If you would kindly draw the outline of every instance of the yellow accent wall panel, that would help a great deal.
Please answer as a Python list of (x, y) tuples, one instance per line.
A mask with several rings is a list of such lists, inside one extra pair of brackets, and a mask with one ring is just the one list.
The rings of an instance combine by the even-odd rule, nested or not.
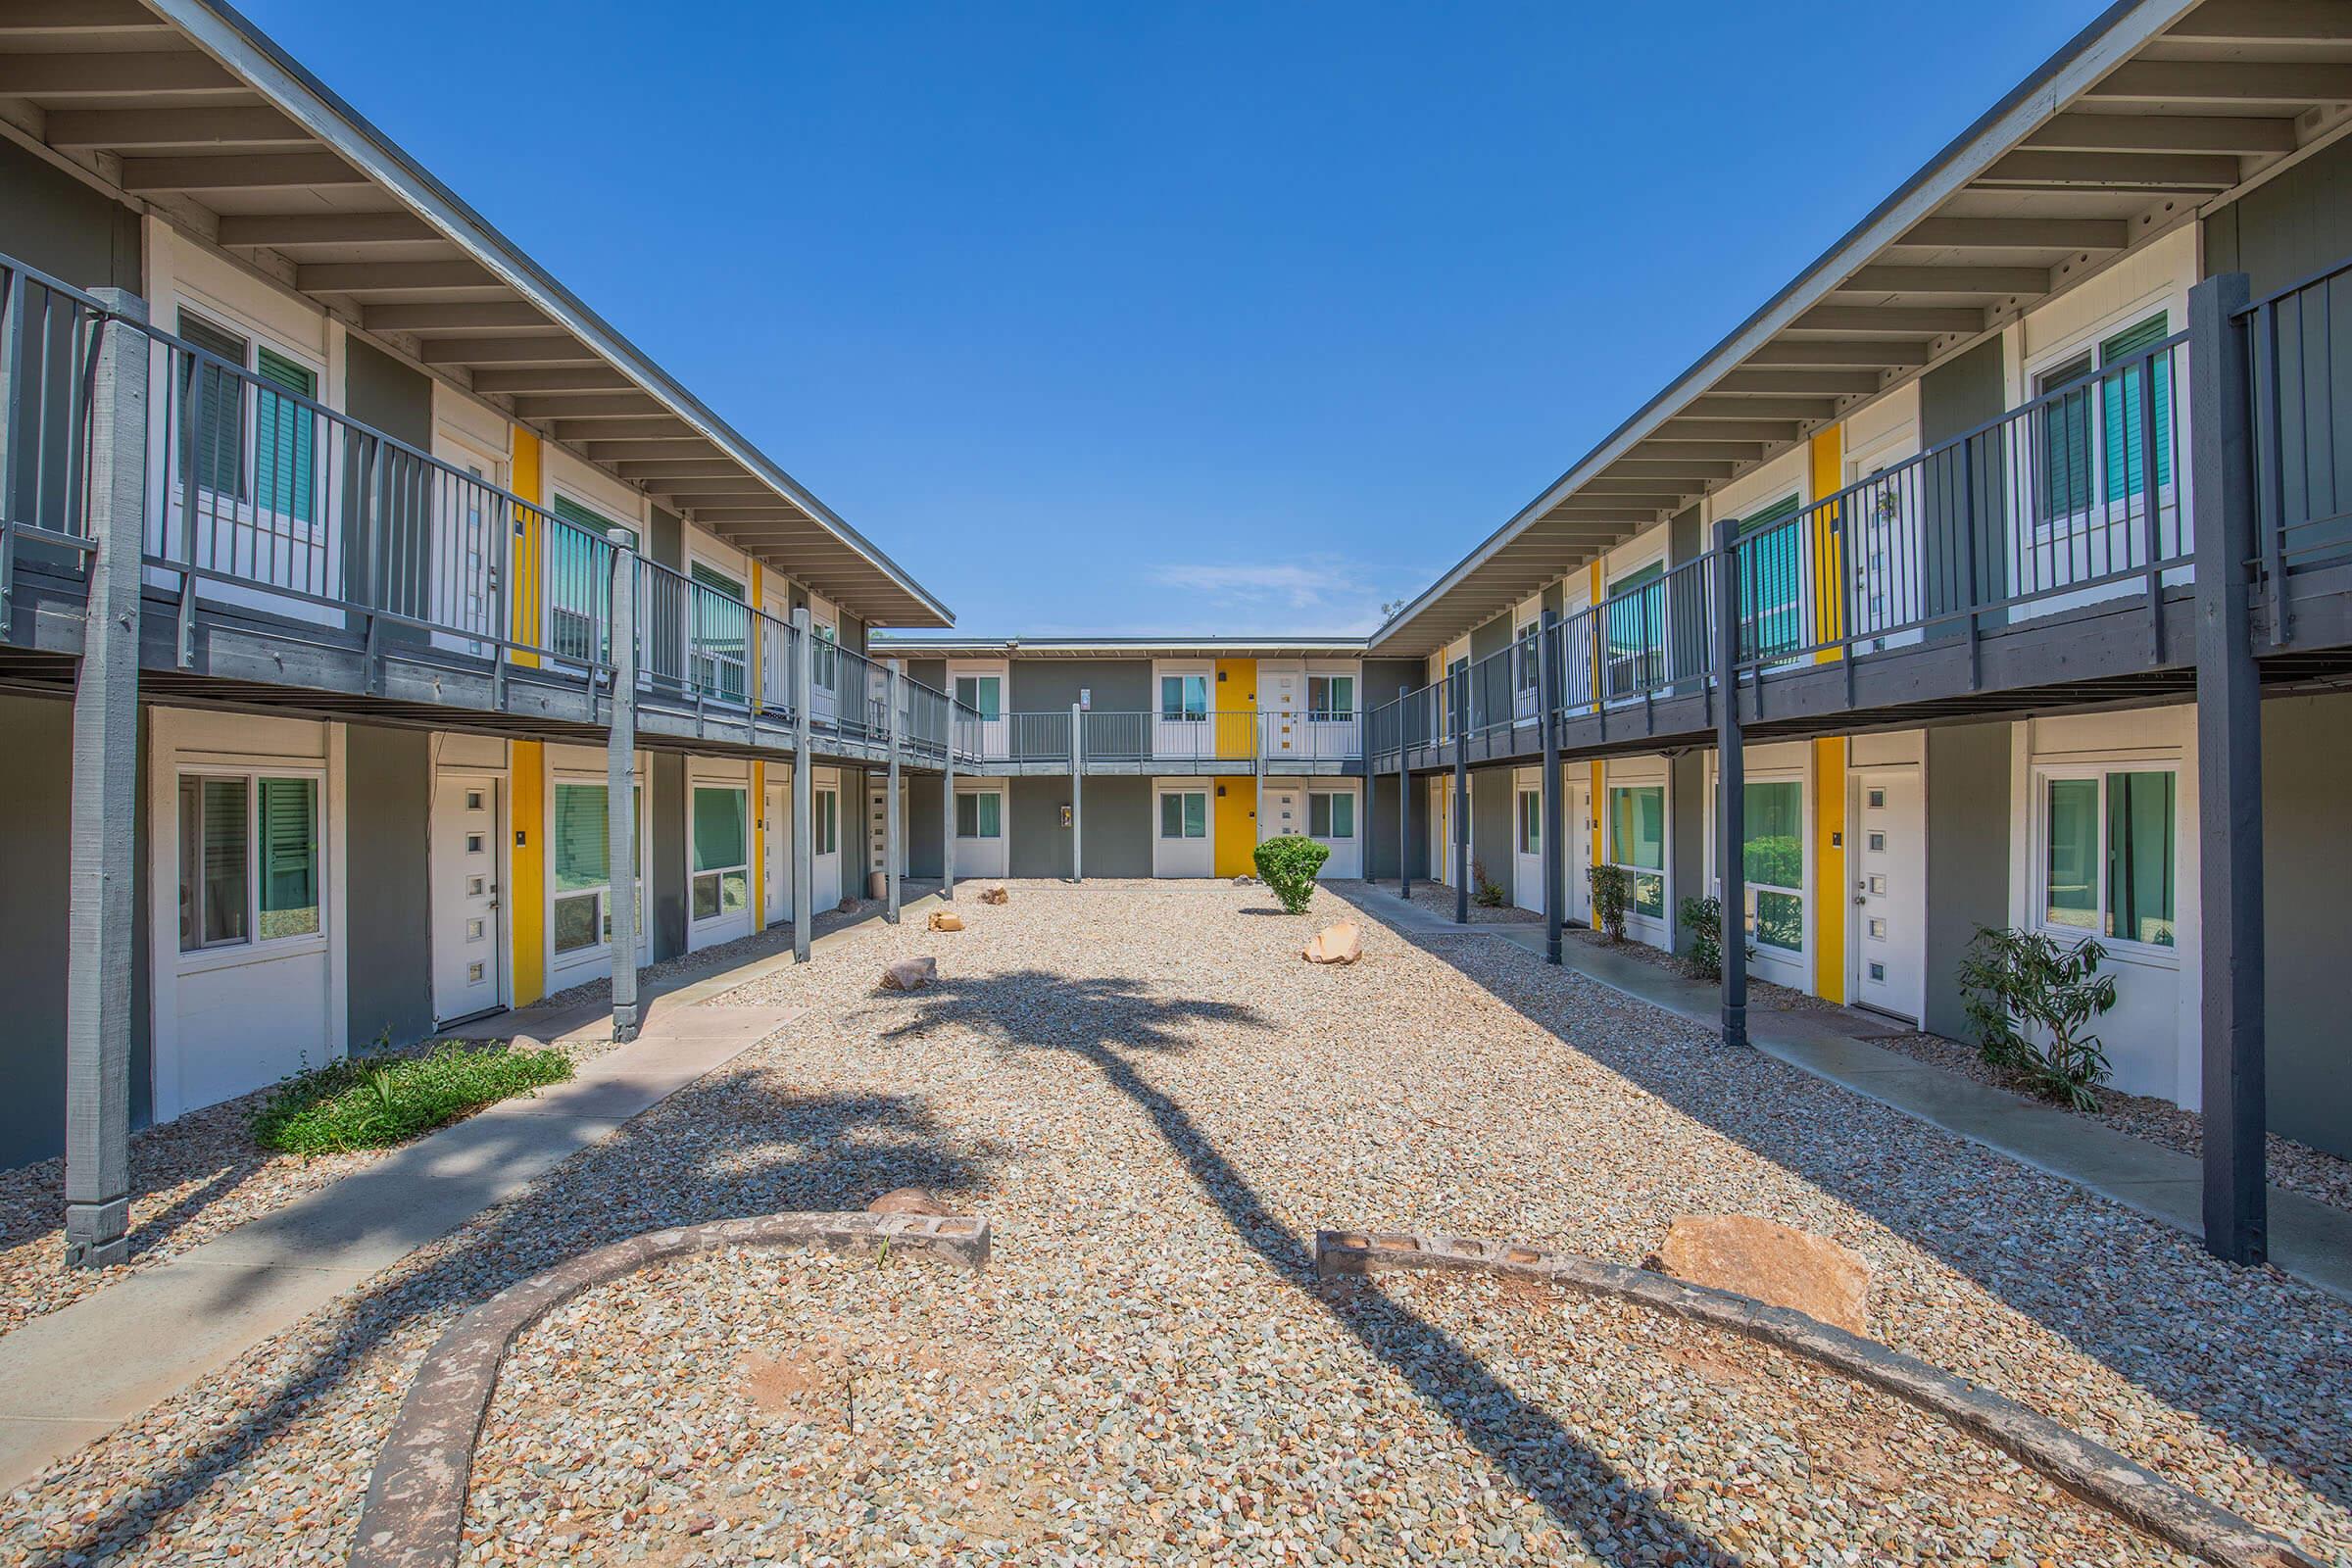
[[(1213, 863), (1216, 875), (1223, 878), (1254, 873), (1253, 852), (1256, 841), (1256, 786), (1254, 778), (1225, 777), (1212, 780), (1212, 808)], [(1156, 818), (1152, 821), (1152, 830), (1156, 832)]]
[[(1225, 777), (1212, 784), (1212, 865), (1221, 878), (1254, 873), (1253, 850), (1257, 842), (1255, 779)], [(1216, 716), (1216, 756), (1221, 760), (1245, 760), (1254, 756), (1257, 662), (1248, 659), (1216, 661), (1210, 702)]]
[(750, 808), (752, 824), (752, 894), (755, 931), (767, 927), (767, 906), (765, 880), (767, 872), (764, 849), (764, 806), (766, 799), (765, 762), (757, 760), (752, 763)]
[[(1835, 509), (1821, 509), (1815, 513), (1813, 550), (1814, 570), (1813, 601), (1819, 608), (1820, 625), (1818, 633), (1825, 640), (1841, 635), (1845, 601), (1840, 519)], [(1811, 495), (1816, 503), (1837, 493), (1843, 487), (1842, 426), (1833, 426), (1814, 435), (1810, 443)], [(1837, 648), (1822, 648), (1816, 655), (1816, 662), (1832, 662), (1841, 656)]]
[(1845, 943), (1849, 901), (1844, 842), (1847, 793), (1846, 778), (1846, 741), (1842, 736), (1814, 740), (1812, 778), (1816, 831), (1815, 866), (1814, 994), (1835, 1003), (1844, 1003), (1846, 968)]
[(1253, 757), (1256, 667), (1255, 660), (1217, 660), (1209, 701), (1216, 715), (1215, 756), (1220, 760), (1248, 760)]
[(539, 1000), (545, 993), (545, 925), (547, 895), (544, 838), (547, 830), (544, 747), (541, 742), (517, 741), (511, 744), (509, 772), (512, 800), (510, 827), (515, 836), (511, 852), (508, 928), (512, 935), (511, 971), (514, 983), (514, 1005), (520, 1006)]
[[(510, 636), (517, 643), (536, 647), (545, 610), (539, 598), (543, 576), (539, 569), (539, 554), (542, 544), (542, 523), (536, 513), (524, 513), (512, 541), (512, 580), (509, 585), (511, 612)], [(513, 485), (514, 494), (535, 508), (544, 505), (542, 452), (538, 436), (521, 426), (513, 427)], [(536, 653), (515, 652), (514, 662), (534, 667), (540, 662)]]
[[(1606, 847), (1607, 802), (1605, 791), (1605, 763), (1595, 760), (1591, 764), (1592, 840), (1590, 865), (1598, 866), (1608, 863)], [(1597, 607), (1603, 596), (1603, 564), (1597, 559), (1590, 564), (1589, 603)], [(1597, 696), (1602, 691), (1600, 670), (1596, 665), (1591, 672), (1590, 691)]]

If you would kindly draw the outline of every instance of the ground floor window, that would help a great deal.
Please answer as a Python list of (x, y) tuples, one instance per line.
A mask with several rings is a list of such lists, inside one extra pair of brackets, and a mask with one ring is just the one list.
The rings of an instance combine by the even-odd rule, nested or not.
[(1001, 838), (1003, 799), (1001, 794), (992, 791), (960, 794), (956, 800), (956, 836), (961, 839), (981, 840)]
[(2042, 917), (2045, 927), (2168, 948), (2175, 945), (2177, 773), (2169, 768), (2102, 771), (2044, 776), (2042, 808)]
[[(552, 825), (553, 949), (559, 956), (583, 952), (609, 940), (611, 932), (611, 878), (607, 789), (605, 785), (558, 782), (554, 789)], [(632, 808), (632, 859), (638, 867), (643, 863), (641, 827)], [(642, 932), (642, 881), (639, 877), (638, 910)], [(632, 791), (632, 806), (639, 792)]]
[(1201, 839), (1207, 837), (1208, 798), (1204, 791), (1164, 792), (1159, 798), (1160, 819), (1160, 837), (1165, 840)]
[(1746, 924), (1757, 946), (1793, 954), (1804, 951), (1803, 887), (1803, 811), (1801, 783), (1791, 780), (1748, 782), (1743, 789), (1744, 841), (1741, 866), (1747, 897)]
[(1351, 792), (1317, 792), (1308, 793), (1308, 833), (1311, 838), (1348, 840), (1354, 836), (1355, 795)]
[(1637, 786), (1613, 786), (1608, 790), (1610, 862), (1630, 873), (1629, 908), (1652, 918), (1663, 918), (1665, 905), (1664, 860), (1665, 808), (1664, 788), (1661, 784)]
[(318, 778), (262, 774), (190, 773), (178, 779), (178, 816), (180, 950), (185, 953), (316, 936), (321, 930)]
[(749, 844), (747, 793), (741, 788), (697, 786), (693, 792), (691, 905), (693, 919), (704, 920), (739, 915), (749, 907)]
[(1541, 852), (1542, 815), (1540, 791), (1520, 791), (1518, 795), (1518, 853), (1524, 856), (1538, 856)]
[(836, 853), (838, 848), (838, 795), (834, 789), (813, 791), (812, 806), (812, 855), (824, 856)]

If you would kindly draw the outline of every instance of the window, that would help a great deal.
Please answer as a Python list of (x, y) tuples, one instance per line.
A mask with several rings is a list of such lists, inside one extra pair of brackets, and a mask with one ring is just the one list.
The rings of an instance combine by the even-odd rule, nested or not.
[(1159, 797), (1160, 816), (1160, 838), (1167, 840), (1200, 839), (1207, 836), (1207, 797), (1205, 792), (1165, 792)]
[(2159, 487), (2172, 483), (2172, 368), (2169, 356), (2161, 354), (2117, 367), (2167, 338), (2168, 316), (2161, 312), (2114, 334), (2035, 377), (2035, 394), (2049, 399), (2036, 416), (2039, 472), (2038, 495), (2045, 519), (2060, 518), (2089, 511), (2095, 495), (2117, 504), (2142, 493), (2146, 483), (2148, 399), (2153, 398), (2155, 477)]
[(1309, 675), (1307, 680), (1309, 716), (1311, 721), (1336, 721), (1352, 719), (1355, 715), (1355, 677), (1348, 675)]
[[(547, 526), (543, 543), (548, 650), (560, 658), (585, 663), (603, 662), (609, 653), (611, 571), (608, 531), (620, 525), (565, 495), (557, 494), (550, 510), (556, 521), (569, 526)], [(635, 530), (623, 529), (633, 544)]]
[(1801, 784), (1793, 780), (1751, 782), (1744, 785), (1742, 872), (1747, 897), (1746, 925), (1759, 947), (1793, 953), (1803, 952), (1803, 828)]
[(1308, 837), (1320, 840), (1348, 840), (1354, 837), (1355, 795), (1351, 792), (1331, 792), (1315, 791), (1308, 794)]
[(2043, 925), (2065, 931), (2167, 948), (2175, 946), (2177, 774), (2170, 769), (2136, 769), (2046, 778), (2043, 805)]
[[(584, 952), (610, 939), (611, 929), (608, 793), (605, 785), (558, 782), (555, 786), (552, 820), (553, 901), (552, 921), (554, 950), (559, 956)], [(641, 825), (632, 810), (632, 862), (643, 865)], [(641, 878), (638, 927), (643, 933)]]
[(1650, 586), (1663, 581), (1664, 562), (1653, 562), (1607, 584), (1608, 602), (1603, 609), (1606, 655), (1606, 695), (1637, 694), (1652, 683), (1659, 670), (1665, 644), (1663, 589)]
[(955, 683), (955, 698), (957, 703), (974, 711), (983, 720), (998, 720), (1002, 714), (1002, 678), (996, 675), (956, 676)]
[(1518, 795), (1518, 853), (1525, 856), (1536, 856), (1542, 853), (1542, 797), (1538, 791), (1521, 791)]
[(1746, 658), (1775, 659), (1802, 647), (1802, 532), (1800, 497), (1792, 494), (1742, 518), (1736, 527), (1739, 538), (1755, 541), (1740, 550), (1740, 653)]
[(838, 851), (838, 794), (836, 790), (816, 790), (813, 796), (812, 850), (814, 856), (832, 855)]
[(1207, 713), (1207, 678), (1203, 675), (1163, 675), (1160, 679), (1160, 717), (1163, 721), (1192, 722), (1205, 721)]
[(956, 799), (956, 835), (958, 839), (991, 840), (1002, 837), (1003, 795), (995, 791), (960, 793)]
[(689, 619), (693, 642), (693, 659), (690, 676), (695, 687), (733, 701), (743, 701), (747, 693), (750, 612), (746, 604), (744, 585), (724, 572), (697, 561), (690, 564), (690, 580), (704, 591), (693, 594), (693, 612)]
[(1516, 689), (1520, 694), (1532, 696), (1537, 690), (1540, 669), (1537, 640), (1540, 629), (1539, 622), (1532, 621), (1519, 628), (1514, 646), (1516, 657), (1514, 661)]
[[(197, 484), (214, 495), (238, 502), (256, 501), (258, 512), (308, 524), (316, 514), (316, 414), (302, 400), (317, 399), (318, 373), (294, 360), (183, 309), (179, 316), (180, 337), (239, 370), (252, 372), (254, 390), (249, 426), (244, 378), (218, 365), (202, 362), (193, 365), (186, 402), (191, 424), (187, 438)], [(247, 464), (249, 451), (252, 465), (249, 489)]]
[(1655, 919), (1664, 917), (1664, 789), (1662, 785), (1610, 787), (1609, 792), (1608, 846), (1610, 862), (1631, 872), (1630, 908)]
[(180, 948), (183, 953), (315, 936), (321, 930), (317, 778), (262, 775), (184, 774), (179, 781)]
[(691, 905), (693, 918), (701, 921), (742, 914), (749, 906), (749, 842), (747, 793), (739, 788), (697, 786), (693, 792)]

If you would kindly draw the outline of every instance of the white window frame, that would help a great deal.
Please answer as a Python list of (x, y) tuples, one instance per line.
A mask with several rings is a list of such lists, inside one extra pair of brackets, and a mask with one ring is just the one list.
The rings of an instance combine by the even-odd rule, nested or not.
[[(687, 781), (686, 861), (689, 920), (691, 925), (709, 925), (746, 918), (754, 900), (752, 871), (752, 844), (756, 828), (748, 781), (690, 777)], [(697, 840), (695, 814), (698, 795), (704, 791), (731, 792), (741, 798), (744, 805), (744, 860), (737, 864), (697, 870), (694, 861)], [(707, 878), (713, 880), (723, 906), (711, 915), (695, 914), (695, 885)], [(730, 912), (723, 908), (724, 876), (730, 872), (740, 872), (744, 877), (746, 908)]]
[[(1816, 795), (1805, 763), (1797, 762), (1785, 765), (1748, 766), (1743, 775), (1743, 786), (1770, 784), (1794, 785), (1799, 793), (1798, 837), (1802, 885), (1795, 887), (1742, 880), (1751, 898), (1761, 891), (1794, 897), (1799, 903), (1799, 946), (1791, 950), (1756, 941), (1751, 930), (1749, 942), (1757, 963), (1787, 966), (1796, 978), (1782, 976), (1779, 981), (1809, 992), (1814, 989), (1811, 965), (1816, 947), (1815, 933), (1819, 916), (1817, 894)], [(1707, 817), (1705, 829), (1709, 891), (1720, 900), (1728, 855), (1719, 835), (1721, 775), (1713, 758), (1707, 763)]]
[[(1610, 858), (1602, 862), (1626, 871), (1630, 878), (1654, 875), (1661, 882), (1660, 911), (1653, 915), (1634, 903), (1629, 885), (1626, 911), (1629, 920), (1652, 923), (1661, 931), (1671, 929), (1675, 893), (1671, 873), (1673, 858), (1672, 790), (1670, 778), (1605, 778), (1601, 800), (1601, 842)], [(1619, 791), (1655, 790), (1660, 793), (1660, 866), (1646, 867), (1615, 861), (1613, 796)]]
[(693, 573), (697, 564), (736, 585), (733, 597), (745, 607), (745, 646), (742, 656), (734, 661), (712, 660), (714, 676), (722, 664), (732, 669), (740, 698), (727, 698), (723, 675), (705, 686), (693, 665), (692, 652), (693, 622), (691, 613), (683, 617), (679, 635), (685, 640), (687, 657), (683, 662), (689, 680), (731, 703), (747, 703), (752, 695), (752, 667), (758, 635), (749, 558), (739, 551), (726, 550), (690, 527), (685, 530), (684, 576), (688, 582), (707, 591), (723, 594), (725, 590), (699, 581)]
[[(328, 847), (331, 840), (327, 771), (322, 762), (239, 761), (233, 762), (181, 761), (173, 768), (172, 789), (174, 808), (172, 879), (175, 894), (186, 846), (178, 841), (176, 806), (180, 781), (189, 777), (240, 779), (247, 784), (246, 938), (189, 950), (180, 948), (175, 922), (170, 940), (176, 955), (175, 972), (191, 974), (325, 951), (331, 946)], [(315, 784), (314, 851), (319, 928), (315, 932), (276, 938), (261, 937), (260, 782), (265, 779), (299, 779)]]
[[(1152, 694), (1152, 718), (1154, 723), (1165, 724), (1206, 723), (1216, 710), (1215, 672), (1213, 662), (1154, 662)], [(1201, 688), (1201, 707), (1197, 715), (1186, 704), (1181, 712), (1172, 714), (1167, 711), (1164, 700), (1164, 683), (1170, 679), (1199, 680)]]
[[(1154, 787), (1154, 836), (1162, 842), (1186, 844), (1213, 838), (1214, 819), (1213, 796), (1207, 785), (1187, 782), (1179, 784), (1163, 784)], [(1203, 803), (1202, 831), (1197, 835), (1183, 829), (1187, 828), (1183, 807), (1179, 807), (1179, 834), (1170, 836), (1165, 830), (1164, 800), (1193, 795), (1200, 797)]]
[[(967, 788), (959, 786), (956, 793), (956, 841), (973, 843), (1000, 842), (1005, 837), (1006, 793), (1003, 788), (986, 785), (976, 785)], [(984, 798), (994, 800), (999, 806), (999, 822), (997, 831), (992, 834), (984, 831), (979, 803)], [(961, 808), (966, 800), (974, 803), (974, 831), (968, 834), (963, 831)]]
[[(2187, 287), (2180, 282), (2166, 282), (2034, 352), (2021, 363), (2012, 408), (2032, 402), (2043, 394), (2035, 389), (2040, 378), (2072, 359), (2091, 355), (2090, 383), (2094, 385), (2106, 368), (2098, 355), (2101, 342), (2162, 311), (2168, 337), (2186, 329), (2188, 312)], [(2016, 518), (2005, 519), (2019, 541), (2037, 548), (2073, 534), (2087, 522), (2102, 522), (2109, 527), (2136, 526), (2133, 494), (2115, 502), (2106, 501), (2107, 461), (2104, 420), (2094, 410), (2091, 432), (2090, 505), (2088, 511), (2045, 515), (2040, 502), (2043, 476), (2038, 420), (2029, 419), (2028, 440), (2032, 449), (2027, 497), (2032, 509), (2031, 531), (2020, 529)], [(2170, 414), (2174, 454), (2171, 482), (2159, 485), (2159, 506), (2175, 508), (2185, 544), (2191, 523), (2187, 492), (2191, 365), (2186, 352), (2176, 352), (2171, 361)], [(2101, 514), (2122, 508), (2112, 517)]]
[[(2130, 756), (2033, 764), (2030, 770), (2029, 924), (2033, 930), (2067, 945), (2093, 938), (2115, 957), (2160, 967), (2180, 967), (2184, 898), (2191, 896), (2182, 887), (2183, 845), (2180, 804), (2183, 799), (2183, 766), (2178, 757), (2146, 758)], [(2164, 772), (2173, 775), (2174, 814), (2172, 828), (2175, 878), (2174, 944), (2169, 946), (2106, 934), (2109, 921), (2107, 850), (2110, 811), (2108, 774)], [(2097, 823), (2096, 924), (2089, 931), (2048, 921), (2049, 783), (2053, 781), (2093, 781), (2098, 796)]]
[[(560, 890), (556, 883), (554, 828), (558, 787), (582, 786), (609, 789), (609, 780), (603, 775), (568, 769), (551, 771), (547, 786), (544, 831), (548, 840), (544, 864), (545, 896), (545, 939), (550, 976), (560, 969), (589, 964), (610, 954), (610, 881), (594, 889)], [(577, 949), (557, 949), (556, 906), (560, 901), (592, 895), (597, 896), (597, 939)], [(653, 843), (652, 793), (643, 772), (632, 774), (633, 807), (637, 813), (635, 844), (641, 860), (651, 853)], [(641, 863), (634, 868), (638, 909), (637, 932), (640, 953), (650, 950), (647, 891), (647, 866)]]
[[(1310, 786), (1305, 792), (1306, 837), (1327, 844), (1357, 843), (1362, 835), (1360, 792), (1352, 788), (1318, 787)], [(1343, 798), (1349, 802), (1349, 832), (1344, 835), (1335, 832), (1317, 833), (1313, 831), (1314, 805), (1318, 799), (1331, 801)], [(1327, 817), (1333, 813), (1334, 808), (1326, 806)]]

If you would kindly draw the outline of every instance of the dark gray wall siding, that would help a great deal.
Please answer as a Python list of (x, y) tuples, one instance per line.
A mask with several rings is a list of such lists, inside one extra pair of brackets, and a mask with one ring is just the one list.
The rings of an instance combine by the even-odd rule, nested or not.
[(652, 789), (651, 865), (645, 868), (651, 933), (650, 956), (657, 961), (685, 953), (687, 934), (687, 867), (685, 757), (678, 753), (657, 752), (646, 755)]
[[(1924, 502), (1922, 598), (1928, 615), (1948, 616), (1968, 600), (1969, 564), (1973, 552), (1979, 584), (2006, 581), (2005, 530), (1999, 514), (2006, 492), (2002, 443), (1979, 442), (1973, 456), (1973, 486), (1951, 465), (1945, 480), (1930, 487)], [(1920, 382), (1922, 447), (1932, 447), (1986, 422), (2004, 412), (2006, 395), (2002, 342), (1993, 337), (1927, 373)], [(1966, 635), (1964, 618), (1936, 620), (1923, 634), (1931, 640)], [(1975, 520), (1972, 527), (1964, 514), (1969, 490), (1973, 488)], [(2006, 616), (1990, 612), (1981, 618), (1985, 626), (1997, 624)]]
[(943, 779), (934, 773), (909, 777), (907, 794), (909, 821), (906, 824), (907, 850), (906, 873), (909, 878), (935, 878), (942, 874), (944, 859)]
[(143, 258), (138, 215), (13, 142), (0, 142), (0, 213), (6, 213), (6, 233), (0, 240), (0, 250), (69, 284), (86, 289), (109, 286), (142, 293)]
[(1008, 710), (1025, 712), (1044, 711), (1066, 712), (1084, 688), (1090, 690), (1092, 712), (1144, 712), (1155, 709), (1150, 660), (1092, 661), (1013, 660), (1010, 663)]
[[(1396, 812), (1399, 782), (1393, 772), (1367, 781), (1369, 801), (1365, 814), (1370, 835), (1365, 864), (1370, 877), (1391, 880), (1398, 875), (1399, 839)], [(1427, 865), (1427, 790), (1417, 782), (1406, 796), (1412, 838), (1412, 865), (1418, 878)]]
[(431, 914), (428, 866), (432, 737), (428, 732), (353, 724), (346, 727), (346, 824), (348, 903), (346, 937), (350, 960), (347, 993), (348, 1037), (355, 1052), (370, 1046), (387, 1030), (393, 1045), (413, 1044), (432, 1029)]
[(682, 573), (685, 569), (683, 539), (683, 523), (680, 517), (659, 507), (651, 509), (651, 518), (646, 541), (646, 554), (657, 564)]
[[(384, 468), (383, 514), (375, 518), (360, 494), (372, 477), (362, 465), (352, 465), (345, 480), (343, 512), (347, 559), (367, 560), (369, 531), (377, 533), (380, 579), (392, 608), (422, 618), (434, 611), (423, 588), (432, 580), (432, 488), (420, 469), (395, 459)], [(422, 450), (432, 450), (432, 385), (426, 376), (355, 335), (348, 339), (346, 365), (346, 410), (353, 418)], [(414, 643), (426, 640), (423, 627), (393, 621), (379, 630), (391, 642)], [(374, 1028), (362, 1035), (354, 1023), (354, 1044), (374, 1039)]]
[(1979, 926), (2008, 926), (2011, 729), (2005, 722), (1932, 727), (1925, 732), (1927, 814), (1927, 938), (1925, 948), (1926, 1028), (1955, 1038), (1969, 1038), (1968, 1025), (1955, 976), (1963, 954)]
[(1713, 890), (1707, 884), (1705, 858), (1706, 812), (1706, 753), (1690, 752), (1669, 760), (1669, 862), (1674, 899), (1667, 911), (1671, 949), (1680, 954), (1689, 940), (1680, 915), (1680, 901), (1687, 897), (1704, 897)]
[(2352, 984), (2346, 978), (2340, 912), (2344, 888), (2352, 885), (2352, 834), (2346, 833), (2342, 781), (2352, 773), (2352, 695), (2276, 699), (2263, 705), (2263, 768), (2265, 831), (2265, 927), (2269, 1117), (2274, 1131), (2332, 1152), (2352, 1156), (2352, 1039), (2343, 1022), (2352, 1009)]
[(1473, 630), (1470, 639), (1469, 658), (1475, 662), (1504, 650), (1509, 644), (1512, 634), (1512, 613), (1505, 612)]
[(2241, 270), (2248, 273), (2253, 297), (2261, 298), (2352, 259), (2352, 141), (2339, 141), (2246, 194), (2206, 220), (2204, 234), (2208, 274)]
[(839, 639), (842, 646), (863, 654), (867, 648), (867, 628), (863, 621), (844, 611), (839, 611)]
[(429, 453), (433, 434), (431, 379), (354, 334), (346, 337), (346, 411), (354, 418)]
[(1007, 807), (1010, 819), (1009, 873), (1012, 877), (1067, 878), (1071, 865), (1071, 832), (1061, 822), (1061, 811), (1071, 801), (1071, 780), (1064, 775), (1009, 778)]
[(1083, 780), (1084, 873), (1089, 878), (1139, 878), (1152, 875), (1152, 779), (1128, 775), (1090, 775)]
[(1471, 890), (1474, 898), (1480, 890), (1476, 877), (1482, 863), (1487, 881), (1500, 888), (1506, 903), (1514, 897), (1515, 849), (1513, 816), (1515, 798), (1514, 771), (1507, 768), (1491, 768), (1472, 772), (1470, 780), (1473, 878)]
[(906, 675), (910, 679), (953, 696), (947, 685), (946, 661), (938, 659), (907, 660), (906, 666)]

